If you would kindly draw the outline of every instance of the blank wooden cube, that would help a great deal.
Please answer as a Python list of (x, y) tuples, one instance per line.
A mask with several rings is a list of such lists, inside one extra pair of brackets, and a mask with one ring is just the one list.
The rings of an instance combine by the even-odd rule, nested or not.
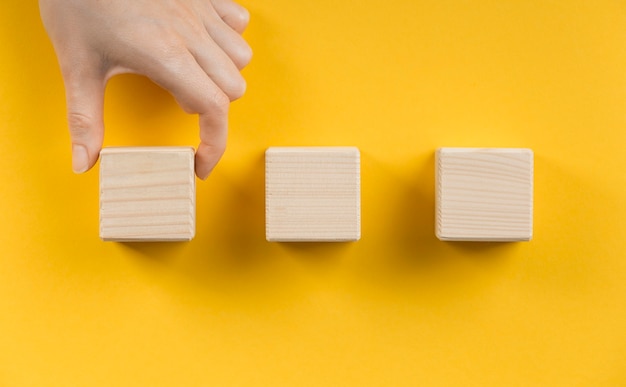
[(189, 241), (195, 236), (195, 196), (194, 149), (190, 147), (117, 147), (102, 149), (100, 156), (100, 237), (106, 241)]
[(464, 148), (440, 148), (436, 154), (436, 235), (440, 240), (453, 241), (527, 241), (532, 238), (533, 220), (533, 153), (530, 149)]
[(266, 150), (266, 237), (268, 241), (297, 242), (324, 241), (328, 242), (353, 241), (360, 239), (360, 154), (358, 149), (353, 147), (273, 147)]

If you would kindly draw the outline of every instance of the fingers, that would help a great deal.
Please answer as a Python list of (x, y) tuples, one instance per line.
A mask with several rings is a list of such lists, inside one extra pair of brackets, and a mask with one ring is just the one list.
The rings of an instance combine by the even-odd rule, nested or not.
[(72, 148), (72, 168), (75, 173), (82, 173), (87, 171), (96, 163), (102, 146), (104, 130), (103, 117), (104, 79), (97, 75), (86, 74), (79, 69), (66, 71), (64, 77), (66, 91), (68, 122)]
[(220, 17), (228, 26), (239, 34), (242, 34), (248, 25), (250, 17), (249, 12), (242, 6), (230, 0), (211, 0), (211, 2)]
[(197, 62), (203, 70), (214, 83), (226, 94), (231, 101), (238, 99), (245, 93), (246, 87), (246, 83), (238, 68), (226, 52), (221, 50), (213, 40), (207, 36), (206, 39), (193, 47), (190, 47), (190, 51)]
[(210, 113), (199, 115), (200, 127), (200, 135), (201, 141), (196, 152), (196, 161), (195, 166), (197, 176), (203, 180), (208, 177), (222, 156), (226, 147), (227, 139), (227, 113), (229, 104), (225, 103), (220, 108), (222, 114), (224, 114), (223, 118), (219, 115), (213, 115)]
[[(246, 84), (241, 74), (226, 63), (226, 58), (215, 54), (216, 50), (212, 46), (213, 41), (222, 49), (238, 70), (243, 69), (250, 61), (252, 57), (252, 50), (245, 40), (241, 36), (249, 22), (250, 15), (246, 9), (230, 0), (210, 0), (217, 14), (221, 20), (211, 20), (210, 14), (205, 26), (210, 36), (201, 49), (192, 49), (192, 52), (198, 63), (207, 74), (225, 93), (231, 101), (240, 98), (245, 91)], [(196, 174), (202, 179), (206, 179), (223, 154), (226, 146), (227, 138), (227, 120), (228, 102), (218, 98), (214, 105), (219, 114), (204, 113), (199, 115), (201, 141), (196, 153)]]
[(68, 1), (54, 2), (57, 6), (41, 7), (46, 26), (54, 43), (62, 70), (66, 89), (69, 128), (72, 145), (72, 167), (77, 174), (89, 170), (97, 161), (104, 136), (103, 111), (104, 89), (108, 78), (121, 72), (131, 72), (147, 76), (170, 92), (186, 112), (199, 114), (201, 140), (196, 155), (197, 161), (196, 172), (200, 178), (206, 178), (222, 155), (226, 145), (229, 102), (241, 97), (247, 86), (239, 71), (250, 62), (252, 51), (241, 35), (248, 24), (249, 14), (244, 8), (229, 0), (182, 0), (152, 3), (148, 1), (134, 2), (131, 6), (123, 0), (111, 0), (104, 2), (94, 1), (82, 2)]
[[(210, 12), (205, 18), (205, 27), (211, 38), (221, 50), (223, 50), (234, 64), (238, 70), (243, 69), (250, 61), (252, 57), (252, 51), (250, 47), (240, 34), (234, 29), (224, 19), (220, 19), (219, 11), (216, 8), (215, 13)], [(247, 13), (247, 11), (234, 3), (228, 2), (233, 5), (240, 8)], [(224, 0), (215, 0), (219, 2), (224, 2)], [(247, 21), (244, 23), (247, 25)]]
[(234, 64), (238, 70), (240, 70), (247, 66), (251, 60), (252, 56), (252, 50), (245, 40), (238, 34), (220, 21), (219, 23), (211, 22), (206, 26), (208, 33), (215, 42), (227, 55)]
[(226, 147), (228, 118), (228, 113), (230, 98), (223, 90), (222, 86), (213, 80), (198, 63), (190, 52), (184, 52), (172, 56), (149, 69), (145, 74), (172, 94), (183, 109), (188, 113), (199, 113), (200, 127), (200, 143), (196, 155), (196, 174), (201, 179), (206, 179), (221, 157)]

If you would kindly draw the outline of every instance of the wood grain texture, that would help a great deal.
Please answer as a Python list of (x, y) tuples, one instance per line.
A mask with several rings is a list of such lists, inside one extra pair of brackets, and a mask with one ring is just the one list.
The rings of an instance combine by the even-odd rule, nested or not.
[(358, 149), (353, 147), (273, 147), (266, 150), (266, 237), (268, 241), (301, 242), (324, 241), (355, 241), (360, 239), (360, 154)]
[(532, 238), (533, 228), (533, 153), (530, 149), (499, 148), (440, 148), (436, 154), (436, 234), (439, 239), (450, 241), (527, 241)]
[(119, 147), (117, 148), (106, 148), (101, 151), (100, 168), (100, 237), (106, 241), (189, 241), (195, 236), (195, 196), (194, 149), (190, 147)]

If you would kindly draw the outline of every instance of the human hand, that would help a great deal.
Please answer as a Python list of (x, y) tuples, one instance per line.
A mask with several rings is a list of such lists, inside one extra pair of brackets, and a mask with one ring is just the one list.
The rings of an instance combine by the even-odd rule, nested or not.
[(252, 51), (241, 35), (248, 23), (249, 15), (244, 8), (229, 0), (39, 0), (41, 18), (55, 48), (65, 85), (69, 128), (72, 145), (72, 168), (77, 173), (85, 172), (95, 164), (102, 148), (104, 131), (103, 114), (104, 91), (108, 80), (116, 74), (131, 73), (145, 75), (172, 94), (184, 111), (199, 114), (200, 142), (196, 152), (196, 175), (203, 180), (208, 176), (223, 154), (226, 145), (228, 112), (230, 102), (242, 96), (247, 86), (239, 71), (250, 62)]

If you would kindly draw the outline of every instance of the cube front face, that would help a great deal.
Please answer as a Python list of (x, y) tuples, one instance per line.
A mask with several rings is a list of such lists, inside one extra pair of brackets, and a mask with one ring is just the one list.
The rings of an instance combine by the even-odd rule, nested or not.
[(440, 148), (436, 154), (436, 234), (439, 239), (450, 241), (527, 241), (532, 238), (533, 216), (533, 153), (530, 149), (496, 148)]
[(121, 147), (119, 148), (106, 148), (101, 151), (100, 168), (100, 237), (106, 241), (189, 241), (195, 236), (195, 196), (194, 149), (190, 147)]
[(288, 242), (330, 242), (353, 241), (360, 239), (360, 155), (357, 148), (349, 147), (273, 147), (266, 150), (266, 237), (267, 241)]

